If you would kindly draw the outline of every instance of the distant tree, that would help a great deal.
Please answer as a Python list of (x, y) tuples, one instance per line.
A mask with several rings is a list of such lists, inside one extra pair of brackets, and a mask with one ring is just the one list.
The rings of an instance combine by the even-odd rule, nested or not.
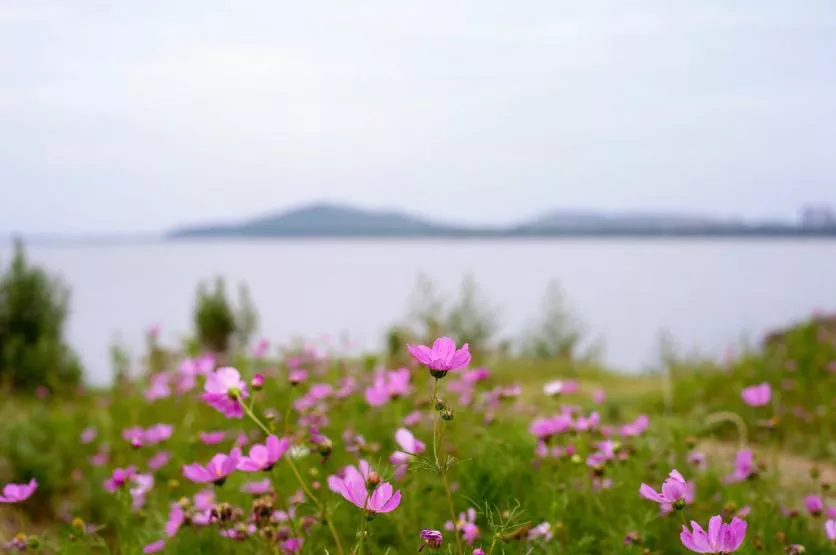
[(218, 353), (225, 353), (234, 348), (245, 348), (257, 328), (258, 315), (251, 298), (248, 288), (244, 285), (239, 286), (239, 306), (237, 310), (233, 307), (228, 298), (224, 278), (218, 277), (215, 281), (214, 286), (211, 290), (202, 282), (198, 287), (194, 318), (198, 340), (203, 348)]
[(469, 343), (472, 351), (479, 352), (487, 351), (490, 343), (498, 329), (497, 311), (481, 293), (472, 274), (467, 274), (462, 282), (459, 297), (446, 314), (446, 328), (451, 337), (458, 343)]
[(22, 242), (18, 240), (15, 244), (13, 257), (10, 266), (5, 269), (0, 268), (0, 382), (8, 384), (15, 389), (31, 390), (40, 386), (53, 390), (77, 385), (82, 380), (82, 372), (76, 356), (65, 342), (64, 335), (68, 312), (70, 292), (61, 280), (40, 267), (29, 263)]
[(523, 353), (528, 356), (536, 358), (561, 358), (569, 360), (574, 360), (579, 357), (579, 349), (584, 337), (585, 330), (583, 324), (568, 307), (562, 289), (557, 281), (553, 281), (549, 285), (543, 304), (542, 312), (533, 326), (526, 333), (522, 342)]

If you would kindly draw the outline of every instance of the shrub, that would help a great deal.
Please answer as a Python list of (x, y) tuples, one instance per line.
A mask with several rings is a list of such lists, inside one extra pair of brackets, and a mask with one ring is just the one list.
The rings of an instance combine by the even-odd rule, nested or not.
[(250, 339), (257, 329), (258, 316), (251, 299), (248, 288), (244, 285), (239, 285), (239, 310), (235, 310), (228, 299), (224, 279), (218, 276), (215, 281), (213, 290), (208, 289), (205, 284), (201, 283), (198, 288), (197, 298), (194, 318), (198, 340), (204, 348), (217, 353), (224, 353), (235, 347), (242, 348), (247, 345)]
[(569, 360), (574, 360), (579, 357), (578, 351), (584, 338), (585, 329), (583, 325), (567, 306), (564, 295), (559, 283), (553, 281), (549, 286), (543, 304), (542, 312), (535, 323), (528, 331), (522, 341), (523, 355), (541, 359), (556, 358), (563, 358)]
[(0, 273), (0, 380), (15, 389), (32, 390), (42, 385), (52, 390), (79, 384), (83, 375), (77, 358), (65, 342), (64, 335), (70, 296), (69, 290), (59, 278), (52, 276), (40, 267), (29, 263), (22, 243), (18, 241), (15, 245), (14, 253), (10, 266)]

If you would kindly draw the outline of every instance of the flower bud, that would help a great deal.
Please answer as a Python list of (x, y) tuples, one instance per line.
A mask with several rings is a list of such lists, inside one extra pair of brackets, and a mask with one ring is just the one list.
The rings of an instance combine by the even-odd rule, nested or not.
[(263, 388), (265, 379), (263, 374), (257, 372), (252, 378), (250, 384), (254, 391), (259, 391)]
[(369, 474), (367, 481), (367, 485), (369, 489), (373, 489), (377, 487), (380, 483), (381, 479), (380, 475), (376, 472), (372, 471)]
[(130, 444), (132, 448), (137, 449), (142, 448), (143, 444), (140, 438), (135, 437), (131, 439)]
[(441, 416), (441, 418), (445, 421), (452, 421), (454, 418), (454, 412), (450, 407), (446, 408), (440, 412)]
[(446, 408), (446, 404), (444, 400), (440, 398), (437, 398), (435, 402), (435, 410), (440, 411)]

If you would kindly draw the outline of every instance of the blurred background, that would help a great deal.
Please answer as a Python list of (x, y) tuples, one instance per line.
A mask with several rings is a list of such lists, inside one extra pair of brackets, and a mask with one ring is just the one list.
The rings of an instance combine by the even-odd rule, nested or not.
[(403, 2), (135, 2), (2, 0), (0, 18), (0, 368), (57, 365), (105, 384), (119, 358), (140, 353), (149, 334), (171, 341), (197, 332), (205, 346), (223, 349), (230, 335), (243, 346), (305, 339), (325, 348), (357, 353), (382, 348), (402, 330), (421, 326), (529, 356), (592, 357), (611, 369), (633, 372), (653, 369), (671, 349), (718, 358), (836, 303), (836, 103), (836, 4), (827, 0), (665, 3), (661, 1)]

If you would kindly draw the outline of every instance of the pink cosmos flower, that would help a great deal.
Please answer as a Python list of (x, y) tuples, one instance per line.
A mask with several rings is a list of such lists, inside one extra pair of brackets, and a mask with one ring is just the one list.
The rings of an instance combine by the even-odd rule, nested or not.
[(258, 343), (254, 349), (253, 354), (254, 358), (263, 358), (268, 352), (270, 345), (269, 341), (265, 338), (262, 338)]
[(170, 438), (173, 433), (173, 426), (165, 424), (156, 424), (144, 430), (143, 439), (144, 443), (150, 445), (159, 443)]
[(166, 451), (159, 451), (148, 461), (148, 465), (151, 470), (158, 470), (167, 464), (171, 459), (171, 454)]
[(185, 478), (197, 483), (213, 483), (220, 485), (224, 482), (229, 475), (235, 471), (240, 460), (240, 450), (236, 448), (229, 455), (221, 453), (215, 455), (205, 467), (196, 463), (189, 465), (184, 465), (182, 471)]
[(649, 418), (645, 415), (639, 415), (634, 422), (623, 425), (620, 430), (622, 436), (629, 437), (633, 437), (641, 435), (649, 427)]
[(815, 495), (805, 496), (805, 504), (808, 511), (811, 515), (816, 516), (821, 515), (824, 510), (824, 504), (821, 496)]
[(423, 551), (424, 547), (428, 547), (432, 550), (436, 550), (442, 545), (443, 539), (442, 533), (440, 531), (428, 529), (423, 529), (420, 533), (420, 537), (422, 541), (422, 544), (417, 551)]
[(771, 385), (765, 382), (760, 384), (751, 386), (743, 389), (741, 393), (742, 400), (748, 405), (754, 407), (758, 407), (768, 405), (771, 399)]
[(82, 444), (88, 444), (94, 441), (97, 436), (97, 432), (95, 428), (89, 427), (81, 432), (80, 439)]
[(529, 430), (532, 434), (541, 439), (546, 440), (555, 435), (571, 430), (574, 423), (570, 415), (561, 414), (550, 418), (535, 419), (531, 424)]
[(237, 540), (243, 540), (256, 532), (256, 526), (251, 523), (246, 525), (240, 524), (233, 528), (225, 529), (220, 532), (221, 536)]
[(420, 455), (425, 451), (426, 447), (424, 443), (416, 439), (414, 435), (408, 430), (404, 428), (396, 430), (395, 439), (401, 450), (395, 452), (391, 455), (389, 460), (396, 468), (396, 478), (400, 480), (404, 477), (408, 468), (408, 464), (414, 455)]
[(473, 550), (472, 555), (486, 555), (486, 552), (481, 548), (477, 548)]
[(579, 387), (577, 380), (555, 380), (545, 384), (543, 388), (544, 393), (549, 396), (556, 396), (566, 394), (576, 393)]
[(242, 485), (241, 491), (253, 495), (262, 495), (267, 493), (270, 491), (271, 485), (269, 478), (266, 478), (260, 481), (256, 481), (248, 482)]
[(369, 405), (377, 407), (382, 406), (393, 399), (401, 397), (407, 394), (409, 390), (409, 384), (410, 374), (408, 369), (404, 368), (395, 371), (381, 372), (377, 373), (372, 386), (366, 389), (365, 394), (365, 398)]
[(280, 544), (281, 553), (293, 554), (301, 551), (304, 542), (304, 538), (291, 538), (284, 541)]
[(169, 375), (164, 372), (152, 374), (150, 381), (150, 387), (145, 391), (144, 396), (149, 402), (159, 399), (168, 397), (172, 394), (169, 385)]
[(174, 537), (185, 522), (185, 514), (180, 504), (176, 502), (171, 504), (167, 521), (165, 525), (165, 532), (168, 537)]
[(461, 348), (457, 349), (454, 341), (448, 337), (440, 337), (434, 341), (432, 347), (421, 345), (407, 345), (408, 352), (419, 362), (429, 368), (434, 377), (439, 378), (443, 377), (448, 371), (460, 369), (465, 367), (471, 362), (471, 356), (468, 349), (468, 345), (464, 344)]
[(836, 520), (828, 520), (825, 524), (825, 533), (829, 540), (836, 542)]
[(12, 483), (5, 485), (0, 496), (0, 503), (7, 504), (11, 504), (24, 501), (30, 497), (36, 490), (38, 486), (36, 479), (32, 479), (28, 484), (18, 484)]
[(104, 487), (107, 491), (112, 493), (123, 487), (136, 476), (136, 467), (132, 465), (125, 468), (118, 468), (114, 469), (110, 477), (104, 482)]
[(333, 388), (330, 384), (324, 383), (318, 383), (312, 385), (309, 390), (307, 394), (313, 399), (318, 401), (325, 399), (330, 396), (333, 392)]
[(297, 369), (291, 371), (288, 375), (289, 382), (293, 385), (297, 385), (305, 382), (308, 378), (308, 374), (305, 370)]
[(542, 538), (545, 542), (551, 541), (553, 536), (551, 528), (551, 524), (547, 522), (544, 522), (529, 530), (528, 535), (528, 540), (533, 540)]
[(602, 389), (595, 389), (592, 394), (593, 398), (593, 402), (597, 404), (603, 404), (606, 400), (606, 392)]
[(147, 554), (156, 553), (163, 550), (165, 546), (165, 540), (159, 540), (146, 545), (143, 549), (143, 553)]
[(661, 505), (670, 505), (678, 509), (684, 507), (688, 502), (688, 498), (693, 499), (693, 492), (694, 484), (686, 481), (682, 475), (675, 469), (670, 472), (668, 478), (662, 483), (661, 492), (657, 492), (653, 488), (646, 484), (642, 483), (639, 490), (642, 497)]
[(747, 526), (747, 522), (734, 517), (729, 525), (722, 522), (722, 517), (718, 515), (710, 518), (707, 534), (697, 522), (691, 521), (693, 532), (683, 525), (680, 537), (682, 544), (688, 549), (696, 553), (719, 554), (725, 554), (733, 552), (740, 548), (745, 538)]
[(206, 445), (215, 445), (222, 442), (225, 439), (226, 435), (224, 431), (215, 431), (211, 432), (201, 432), (198, 434), (200, 442)]
[(688, 462), (692, 465), (698, 467), (702, 467), (706, 462), (706, 456), (704, 453), (695, 450), (690, 452), (687, 457)]
[(460, 533), (465, 540), (470, 546), (479, 537), (479, 527), (475, 524), (476, 518), (476, 510), (472, 507), (467, 509), (466, 513), (460, 513), (457, 522), (447, 521), (445, 524), (445, 529), (450, 530), (454, 530)]
[(265, 471), (270, 470), (281, 457), (289, 450), (291, 442), (290, 439), (285, 437), (280, 439), (273, 435), (266, 437), (265, 445), (257, 444), (250, 448), (248, 457), (242, 457), (239, 461), (237, 466), (238, 470), (249, 472)]
[(187, 358), (181, 361), (178, 370), (181, 375), (192, 376), (207, 375), (214, 370), (216, 362), (214, 355), (206, 354), (195, 358)]
[(193, 498), (194, 507), (199, 511), (208, 511), (214, 506), (216, 497), (213, 489), (205, 489), (196, 493)]
[(208, 404), (229, 418), (243, 418), (244, 411), (239, 399), (244, 399), (248, 397), (247, 386), (236, 369), (231, 367), (223, 367), (207, 375), (206, 382), (204, 386), (205, 392), (202, 397)]
[(106, 451), (100, 451), (90, 457), (90, 464), (94, 466), (103, 466), (108, 463), (109, 457), (109, 453)]
[(735, 468), (733, 472), (725, 478), (725, 483), (733, 483), (745, 481), (755, 474), (755, 469), (752, 451), (748, 449), (743, 449), (738, 452), (736, 456)]
[(366, 477), (364, 477), (363, 468), (359, 470), (349, 465), (344, 471), (344, 477), (341, 478), (335, 475), (329, 476), (328, 481), (329, 488), (356, 506), (370, 513), (387, 513), (396, 509), (401, 501), (401, 491), (393, 491), (392, 484), (382, 483), (375, 487), (370, 494), (367, 485), (368, 468), (366, 464)]
[(147, 493), (153, 488), (154, 482), (153, 474), (136, 474), (132, 480), (133, 486), (129, 491), (132, 498), (132, 506), (133, 510), (137, 511), (145, 505), (146, 497)]
[(416, 410), (404, 417), (403, 422), (405, 426), (414, 426), (421, 422), (423, 418), (423, 412)]

